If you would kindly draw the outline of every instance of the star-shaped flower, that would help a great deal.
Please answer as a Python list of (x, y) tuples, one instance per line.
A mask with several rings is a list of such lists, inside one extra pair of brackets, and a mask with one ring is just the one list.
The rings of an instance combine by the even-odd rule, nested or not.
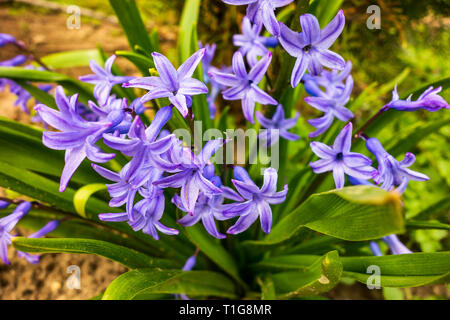
[(326, 145), (320, 142), (311, 142), (310, 145), (313, 152), (322, 159), (311, 163), (310, 164), (316, 174), (332, 171), (335, 183), (337, 189), (344, 187), (346, 174), (359, 179), (370, 179), (376, 170), (371, 166), (372, 162), (368, 157), (358, 153), (351, 152), (352, 124), (350, 121), (343, 129), (336, 138), (332, 147)]
[(397, 87), (394, 88), (392, 101), (385, 107), (402, 111), (414, 111), (418, 110), (423, 109), (433, 112), (439, 110), (443, 108), (450, 109), (450, 106), (438, 93), (442, 91), (442, 86), (434, 89), (431, 85), (426, 91), (422, 93), (416, 101), (412, 101), (412, 97), (410, 96), (405, 100), (401, 100), (397, 91)]
[(274, 12), (276, 8), (282, 7), (289, 4), (294, 0), (221, 0), (227, 4), (236, 5), (248, 5), (247, 10), (247, 16), (253, 23), (258, 24), (263, 24), (269, 33), (275, 36), (279, 36), (280, 32), (280, 28)]
[(406, 153), (405, 157), (402, 161), (398, 161), (391, 155), (387, 153), (379, 141), (375, 138), (369, 138), (366, 142), (367, 149), (374, 154), (378, 163), (378, 170), (373, 175), (373, 180), (378, 184), (382, 183), (381, 188), (387, 190), (391, 190), (397, 186), (396, 190), (403, 194), (410, 180), (419, 181), (424, 181), (429, 180), (429, 177), (421, 173), (408, 169), (415, 161), (415, 156), (411, 153)]
[(167, 58), (161, 54), (156, 52), (152, 53), (153, 58), (159, 77), (153, 76), (134, 79), (128, 82), (123, 84), (123, 87), (134, 87), (149, 90), (141, 99), (141, 103), (158, 98), (168, 98), (172, 104), (173, 104), (185, 118), (188, 113), (188, 107), (192, 105), (192, 100), (191, 96), (208, 93), (208, 87), (202, 82), (192, 77), (195, 70), (205, 54), (206, 49), (204, 48), (196, 52), (189, 58), (176, 70)]
[(275, 113), (273, 115), (272, 119), (265, 118), (258, 110), (256, 113), (256, 117), (258, 121), (263, 127), (268, 129), (259, 134), (259, 139), (267, 142), (269, 147), (274, 144), (278, 141), (280, 136), (287, 140), (294, 141), (299, 139), (298, 135), (288, 132), (289, 129), (295, 126), (300, 115), (297, 111), (293, 118), (286, 119), (283, 107), (280, 103), (276, 109)]
[(95, 85), (94, 90), (94, 96), (97, 100), (100, 105), (103, 106), (106, 104), (112, 88), (115, 85), (124, 83), (134, 78), (134, 77), (117, 76), (112, 73), (112, 66), (117, 56), (113, 55), (107, 59), (105, 63), (104, 68), (100, 67), (94, 60), (90, 60), (89, 65), (94, 74), (91, 74), (79, 77), (79, 80)]
[(276, 105), (277, 101), (257, 86), (257, 85), (263, 78), (271, 62), (272, 57), (272, 53), (270, 52), (260, 60), (251, 69), (248, 73), (246, 69), (242, 54), (238, 50), (233, 57), (233, 70), (234, 74), (224, 73), (217, 71), (211, 71), (209, 74), (215, 81), (230, 88), (222, 92), (225, 100), (241, 100), (244, 117), (254, 125), (254, 115), (255, 103), (268, 104)]
[(258, 58), (264, 56), (269, 52), (266, 46), (268, 44), (272, 45), (278, 42), (276, 38), (268, 38), (260, 35), (262, 29), (262, 25), (254, 24), (252, 25), (248, 17), (244, 17), (242, 23), (242, 34), (235, 34), (233, 37), (233, 45), (240, 47), (239, 50), (246, 59), (250, 66), (254, 66), (258, 62)]
[(227, 233), (232, 234), (237, 234), (247, 230), (260, 216), (261, 228), (266, 234), (270, 233), (272, 222), (272, 213), (271, 204), (279, 204), (285, 201), (289, 186), (285, 185), (283, 191), (276, 192), (278, 175), (274, 168), (267, 168), (264, 172), (264, 183), (260, 189), (251, 179), (246, 170), (240, 167), (235, 167), (234, 172), (235, 179), (231, 180), (239, 193), (246, 201), (238, 203), (233, 203), (225, 206), (224, 215), (229, 217), (240, 216), (236, 223), (228, 229)]
[(328, 68), (342, 70), (345, 66), (345, 61), (340, 55), (328, 50), (343, 30), (345, 23), (345, 18), (342, 10), (340, 10), (335, 18), (325, 27), (321, 31), (317, 18), (310, 14), (305, 14), (300, 17), (300, 21), (302, 29), (301, 33), (294, 32), (280, 21), (280, 35), (279, 39), (282, 46), (289, 54), (297, 59), (291, 75), (291, 83), (292, 87), (296, 87), (300, 82), (307, 69), (311, 75), (319, 75), (322, 71), (322, 65)]

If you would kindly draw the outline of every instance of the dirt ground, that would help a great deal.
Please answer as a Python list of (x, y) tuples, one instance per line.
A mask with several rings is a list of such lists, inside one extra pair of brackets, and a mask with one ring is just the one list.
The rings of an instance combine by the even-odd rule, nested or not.
[[(36, 265), (31, 265), (15, 255), (14, 250), (10, 248), (11, 265), (0, 264), (0, 299), (88, 299), (94, 297), (107, 287), (108, 283), (127, 270), (119, 264), (97, 256), (69, 254), (43, 254), (40, 263)], [(47, 12), (38, 13), (26, 8), (12, 10), (8, 7), (0, 6), (0, 33), (8, 33), (25, 42), (30, 49), (36, 52), (41, 56), (51, 53), (67, 50), (94, 49), (98, 43), (108, 53), (112, 53), (116, 50), (128, 50), (128, 45), (119, 25), (94, 21), (82, 22), (82, 27), (78, 30), (70, 30), (66, 28), (67, 15)], [(338, 299), (382, 299), (381, 290), (369, 290), (361, 284), (346, 285), (342, 284), (327, 294), (327, 298)], [(30, 117), (13, 106), (16, 97), (7, 91), (0, 93), (0, 115), (30, 124)], [(67, 271), (68, 266), (79, 266), (81, 271), (80, 277), (81, 283), (81, 289), (68, 289), (66, 282), (70, 275)], [(433, 294), (447, 295), (444, 285), (410, 290), (414, 294), (425, 296)], [(159, 29), (162, 34), (162, 46), (174, 45), (176, 38), (176, 34), (168, 28), (163, 27)], [(126, 61), (117, 59), (119, 66), (129, 74), (135, 71)], [(90, 73), (88, 68), (78, 68), (68, 72), (74, 76)], [(12, 57), (14, 52), (6, 53), (0, 49), (0, 61)]]

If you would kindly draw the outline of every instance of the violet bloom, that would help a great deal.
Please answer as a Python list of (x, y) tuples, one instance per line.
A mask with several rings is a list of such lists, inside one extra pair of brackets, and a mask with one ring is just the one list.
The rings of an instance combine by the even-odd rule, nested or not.
[[(29, 238), (41, 238), (48, 234), (48, 233), (52, 232), (59, 226), (60, 222), (59, 220), (53, 220), (49, 222), (45, 225), (45, 226), (28, 237)], [(40, 255), (27, 253), (28, 252), (17, 251), (17, 255), (21, 258), (25, 258), (29, 263), (34, 264), (35, 264), (39, 263)]]
[(280, 27), (277, 20), (274, 12), (276, 8), (282, 7), (289, 4), (294, 0), (221, 0), (227, 4), (236, 5), (248, 5), (247, 10), (247, 16), (253, 23), (258, 24), (263, 24), (269, 33), (275, 36), (279, 36), (280, 32)]
[(285, 185), (283, 191), (276, 192), (278, 175), (274, 168), (267, 168), (264, 172), (264, 183), (260, 189), (251, 179), (246, 170), (240, 167), (236, 166), (234, 170), (234, 178), (232, 182), (239, 193), (246, 201), (239, 203), (233, 203), (225, 206), (224, 215), (231, 217), (236, 216), (240, 216), (236, 223), (228, 229), (227, 233), (232, 234), (238, 234), (248, 229), (259, 217), (262, 229), (266, 234), (270, 233), (272, 222), (272, 215), (271, 204), (279, 204), (285, 201), (289, 186)]
[(168, 59), (160, 53), (152, 53), (153, 58), (159, 77), (153, 76), (134, 79), (128, 82), (123, 84), (123, 87), (136, 87), (150, 91), (141, 98), (141, 103), (158, 98), (168, 98), (172, 104), (173, 104), (185, 118), (188, 113), (188, 107), (192, 105), (192, 100), (191, 96), (208, 93), (208, 89), (204, 83), (192, 77), (195, 70), (205, 54), (206, 49), (200, 49), (189, 58), (176, 70)]
[(101, 138), (103, 133), (109, 132), (113, 132), (115, 127), (123, 121), (124, 115), (120, 110), (113, 111), (104, 120), (96, 122), (89, 122), (82, 118), (77, 112), (77, 102), (78, 94), (67, 98), (62, 87), (58, 86), (55, 92), (55, 100), (58, 107), (59, 111), (48, 107), (40, 103), (34, 108), (45, 122), (61, 132), (54, 132), (48, 131), (43, 133), (43, 144), (52, 149), (66, 151), (65, 158), (65, 165), (61, 176), (60, 185), (60, 192), (65, 190), (70, 179), (83, 160), (87, 157), (91, 161), (103, 163), (112, 159), (116, 155), (104, 153), (95, 143)]
[(381, 256), (383, 255), (377, 242), (373, 241), (372, 240), (369, 244), (369, 247), (372, 252), (374, 256)]
[(415, 111), (423, 109), (433, 112), (439, 110), (443, 108), (450, 109), (450, 105), (440, 96), (437, 94), (442, 91), (442, 86), (434, 89), (431, 85), (426, 91), (422, 93), (416, 101), (412, 101), (412, 97), (410, 96), (405, 100), (400, 100), (397, 90), (397, 87), (394, 88), (392, 101), (385, 107), (402, 111)]
[(220, 92), (223, 88), (223, 86), (215, 81), (209, 77), (208, 73), (213, 70), (218, 70), (217, 68), (211, 65), (215, 52), (216, 48), (216, 44), (207, 45), (209, 44), (203, 45), (199, 40), (199, 48), (203, 48), (206, 50), (202, 62), (203, 77), (206, 84), (210, 84), (210, 88), (209, 92), (207, 96), (207, 101), (211, 120), (214, 119), (217, 109), (215, 101)]
[(121, 84), (130, 80), (134, 77), (116, 76), (112, 73), (112, 66), (117, 56), (113, 55), (107, 59), (105, 63), (104, 68), (100, 67), (94, 60), (90, 60), (89, 66), (94, 73), (95, 74), (91, 74), (79, 77), (79, 80), (95, 85), (94, 90), (94, 95), (98, 102), (101, 106), (105, 105), (110, 94), (111, 90), (114, 85)]
[(6, 201), (0, 200), (0, 209), (7, 209), (5, 208), (9, 207), (10, 203)]
[(382, 238), (382, 239), (389, 247), (393, 255), (402, 254), (408, 254), (413, 252), (410, 250), (402, 243), (401, 242), (396, 235), (393, 234), (388, 236)]
[(207, 165), (210, 158), (225, 142), (221, 139), (208, 141), (198, 155), (194, 155), (190, 150), (183, 149), (182, 151), (186, 154), (186, 152), (190, 152), (190, 160), (186, 159), (183, 162), (178, 172), (172, 175), (161, 179), (153, 183), (156, 187), (165, 188), (169, 187), (176, 188), (181, 188), (180, 195), (181, 203), (185, 209), (190, 214), (195, 214), (195, 205), (200, 194), (200, 192), (210, 195), (214, 195), (222, 193), (222, 190), (216, 186), (204, 176), (204, 170)]
[(10, 233), (19, 221), (22, 218), (28, 213), (31, 208), (31, 202), (21, 202), (14, 210), (11, 214), (7, 216), (0, 219), (0, 260), (1, 258), (6, 265), (10, 263), (8, 258), (7, 251), (7, 246), (11, 244), (11, 239), (12, 237)]
[(256, 117), (258, 121), (264, 128), (269, 129), (264, 131), (258, 135), (259, 139), (263, 141), (267, 141), (268, 146), (272, 146), (274, 144), (279, 140), (279, 136), (287, 140), (294, 141), (299, 139), (298, 135), (288, 132), (289, 129), (295, 126), (297, 122), (300, 115), (297, 111), (293, 118), (286, 119), (283, 107), (281, 104), (279, 104), (271, 120), (265, 117), (258, 111), (256, 113)]
[[(330, 96), (334, 96), (344, 91), (345, 87), (345, 82), (346, 78), (350, 75), (352, 69), (352, 65), (351, 61), (347, 61), (346, 65), (344, 69), (340, 71), (336, 70), (323, 70), (321, 74), (313, 76), (314, 75), (305, 74), (302, 79), (304, 83), (305, 91), (311, 96), (315, 97)], [(322, 87), (325, 91), (321, 90)]]
[(353, 86), (353, 80), (352, 76), (348, 76), (344, 88), (340, 89), (334, 87), (330, 90), (330, 94), (327, 93), (317, 97), (305, 97), (305, 101), (314, 108), (325, 113), (322, 117), (308, 120), (308, 123), (315, 127), (317, 130), (309, 134), (309, 138), (317, 137), (326, 131), (331, 125), (334, 119), (335, 118), (345, 122), (349, 121), (350, 119), (354, 117), (353, 113), (344, 106), (349, 102)]
[(300, 21), (302, 29), (301, 33), (294, 32), (280, 21), (280, 42), (283, 47), (289, 54), (297, 59), (291, 75), (291, 83), (292, 87), (296, 87), (300, 82), (307, 69), (311, 75), (319, 75), (322, 71), (322, 65), (328, 68), (342, 70), (345, 66), (345, 61), (340, 55), (328, 50), (341, 33), (345, 24), (345, 18), (342, 10), (340, 10), (335, 18), (325, 27), (321, 31), (317, 18), (310, 14), (305, 14), (300, 17)]
[(233, 57), (233, 74), (211, 71), (209, 76), (222, 85), (229, 87), (227, 90), (223, 91), (223, 97), (227, 100), (241, 100), (244, 117), (254, 125), (254, 115), (255, 103), (276, 105), (277, 101), (257, 86), (258, 84), (263, 78), (272, 60), (272, 53), (270, 52), (260, 60), (251, 69), (248, 73), (247, 73), (242, 54), (238, 50)]
[[(222, 239), (227, 237), (218, 231), (214, 220), (222, 221), (230, 218), (223, 214), (224, 207), (223, 202), (225, 198), (237, 201), (244, 201), (234, 190), (221, 185), (220, 177), (216, 176), (211, 179), (214, 184), (223, 191), (221, 194), (215, 195), (200, 194), (195, 205), (194, 214), (188, 214), (176, 222), (186, 227), (194, 225), (201, 220), (207, 232), (215, 238)], [(174, 195), (172, 201), (181, 211), (188, 212), (183, 205), (181, 199), (178, 195)], [(214, 168), (211, 164), (210, 166)]]
[(209, 83), (210, 81), (208, 74), (208, 70), (212, 67), (212, 63), (215, 53), (216, 49), (216, 45), (215, 43), (211, 44), (205, 44), (204, 46), (200, 40), (198, 43), (200, 49), (204, 49), (205, 53), (201, 61), (202, 62), (202, 66), (204, 81), (205, 83)]
[(371, 178), (373, 174), (376, 170), (371, 166), (372, 162), (368, 157), (358, 153), (351, 152), (352, 124), (350, 121), (341, 131), (336, 138), (332, 147), (326, 145), (320, 142), (311, 142), (310, 145), (313, 152), (322, 159), (309, 163), (313, 170), (316, 174), (332, 171), (335, 183), (337, 189), (343, 188), (345, 183), (345, 174), (352, 176), (358, 179), (363, 179), (367, 180)]
[[(182, 269), (182, 271), (190, 271), (195, 267), (196, 263), (196, 261), (197, 251), (196, 251), (193, 256), (189, 257), (186, 261)], [(184, 294), (174, 294), (175, 298), (178, 299), (187, 300), (191, 300)]]
[(395, 186), (398, 192), (403, 193), (405, 190), (410, 180), (419, 181), (424, 181), (429, 180), (429, 177), (421, 173), (408, 169), (415, 161), (415, 156), (411, 153), (406, 153), (405, 157), (402, 161), (398, 161), (391, 155), (387, 153), (379, 141), (375, 138), (369, 138), (366, 142), (366, 146), (370, 152), (374, 154), (378, 163), (378, 170), (373, 175), (373, 179), (376, 184), (382, 184), (380, 188), (387, 190), (392, 190)]
[(0, 33), (0, 47), (2, 47), (9, 43), (13, 44), (17, 44), (18, 45), (23, 46), (23, 44), (15, 39), (12, 35), (4, 33)]
[(269, 44), (272, 46), (279, 41), (275, 38), (268, 38), (260, 35), (262, 28), (262, 24), (256, 24), (252, 25), (248, 17), (244, 17), (242, 23), (242, 34), (235, 34), (233, 37), (233, 45), (240, 47), (238, 52), (241, 52), (243, 56), (246, 56), (247, 61), (250, 66), (254, 66), (258, 62), (258, 58), (264, 56), (269, 52), (265, 45)]

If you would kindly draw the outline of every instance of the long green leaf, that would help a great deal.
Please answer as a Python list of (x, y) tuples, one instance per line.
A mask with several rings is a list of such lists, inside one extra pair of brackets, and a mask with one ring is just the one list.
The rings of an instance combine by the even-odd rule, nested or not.
[(343, 268), (337, 251), (328, 252), (325, 256), (319, 258), (303, 271), (299, 270), (295, 271), (290, 271), (273, 274), (272, 277), (275, 285), (275, 289), (279, 298), (301, 297), (318, 295), (319, 294), (330, 290), (337, 285), (340, 280)]
[(92, 60), (100, 64), (102, 63), (102, 60), (97, 49), (88, 49), (86, 50), (80, 50), (66, 51), (54, 53), (45, 56), (41, 58), (42, 62), (43, 62), (49, 67), (53, 69), (66, 68), (71, 68), (75, 67), (88, 66), (90, 61)]
[(372, 186), (354, 186), (313, 195), (290, 214), (280, 220), (270, 233), (262, 241), (251, 241), (246, 243), (257, 245), (274, 245), (290, 239), (303, 227), (311, 229), (340, 239), (356, 241), (375, 239), (394, 233), (401, 233), (404, 228), (404, 221), (401, 211), (401, 202), (398, 195)]
[(169, 260), (153, 258), (137, 251), (104, 241), (89, 239), (65, 238), (58, 239), (46, 238), (31, 238), (15, 237), (12, 241), (15, 248), (21, 251), (33, 253), (64, 253), (93, 254), (102, 256), (120, 263), (129, 268), (144, 268), (148, 267), (163, 268), (176, 268), (178, 265)]
[(191, 296), (209, 297), (208, 296), (227, 298), (236, 298), (235, 290), (233, 282), (223, 275), (215, 272), (205, 271), (190, 271), (186, 272), (177, 270), (170, 271), (154, 269), (138, 269), (127, 272), (115, 279), (107, 288), (102, 298), (104, 300), (130, 300), (139, 295), (155, 293), (184, 294)]
[(83, 217), (86, 217), (86, 205), (89, 198), (95, 193), (101, 190), (105, 190), (107, 188), (105, 184), (90, 184), (82, 187), (83, 188), (78, 189), (74, 196), (74, 197), (73, 201), (75, 209), (78, 214)]

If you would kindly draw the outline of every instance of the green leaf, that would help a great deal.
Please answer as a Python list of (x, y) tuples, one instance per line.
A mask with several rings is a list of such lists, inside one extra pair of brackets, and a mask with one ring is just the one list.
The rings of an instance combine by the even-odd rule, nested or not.
[(104, 241), (89, 239), (65, 238), (54, 239), (50, 238), (31, 238), (15, 237), (12, 241), (15, 248), (21, 251), (33, 253), (65, 253), (88, 254), (93, 254), (105, 257), (109, 259), (117, 262), (129, 268), (143, 268), (147, 267), (164, 268), (174, 268), (178, 265), (169, 260), (153, 258), (137, 251)]
[(204, 228), (197, 224), (191, 227), (185, 228), (186, 235), (197, 247), (201, 251), (207, 256), (222, 269), (233, 277), (237, 281), (244, 285), (244, 282), (240, 278), (238, 269), (234, 259), (224, 247), (220, 244), (219, 240), (212, 237), (206, 232)]
[(110, 283), (103, 296), (102, 300), (130, 300), (139, 295), (154, 293), (185, 294), (189, 296), (198, 296), (205, 297), (209, 296), (227, 298), (236, 298), (235, 290), (233, 282), (228, 278), (221, 274), (209, 271), (188, 271), (188, 272), (176, 270), (171, 271), (154, 269), (136, 269), (123, 274)]
[(18, 80), (42, 82), (55, 82), (61, 85), (72, 94), (78, 93), (79, 97), (82, 102), (87, 104), (88, 100), (95, 101), (92, 90), (93, 86), (74, 79), (70, 77), (60, 73), (50, 71), (29, 69), (21, 67), (0, 67), (0, 77), (14, 80)]
[(437, 219), (441, 221), (442, 222), (446, 222), (447, 220), (448, 211), (450, 210), (450, 197), (446, 197), (434, 203), (427, 208), (420, 212), (416, 215), (415, 214), (414, 219), (420, 220)]
[(298, 270), (273, 274), (272, 277), (278, 297), (279, 298), (301, 297), (317, 295), (330, 290), (337, 285), (340, 280), (342, 273), (342, 264), (339, 258), (337, 251), (332, 251), (321, 257), (303, 271)]
[(320, 26), (323, 28), (334, 18), (341, 6), (344, 0), (313, 0), (308, 11), (313, 14), (318, 18)]
[(42, 62), (49, 67), (53, 69), (68, 68), (88, 66), (90, 61), (92, 60), (100, 64), (102, 63), (102, 60), (97, 49), (88, 49), (86, 50), (80, 50), (66, 51), (54, 53), (45, 56), (41, 58)]
[(105, 184), (90, 184), (84, 186), (77, 190), (74, 196), (73, 200), (75, 209), (78, 214), (83, 217), (86, 217), (85, 207), (88, 200), (94, 193), (101, 190), (105, 190), (107, 188)]
[[(377, 266), (380, 268), (381, 282), (381, 286), (386, 287), (412, 287), (435, 283), (442, 283), (449, 280), (450, 252), (436, 252), (432, 253), (416, 253), (396, 255), (380, 256), (340, 257), (344, 269), (343, 276), (350, 277), (355, 279), (365, 284), (373, 272), (368, 272), (368, 266)], [(252, 268), (258, 272), (277, 272), (289, 270), (302, 270), (319, 257), (314, 255), (287, 255), (268, 258), (252, 266)]]
[(40, 103), (44, 104), (49, 107), (56, 109), (57, 107), (56, 103), (53, 96), (35, 86), (30, 84), (23, 80), (16, 80), (14, 81), (18, 84), (29, 93)]
[(258, 277), (257, 281), (261, 288), (261, 300), (276, 300), (276, 294), (275, 285), (270, 275), (267, 275), (262, 279)]
[(442, 223), (435, 221), (425, 221), (413, 220), (410, 220), (406, 221), (406, 227), (412, 229), (437, 229), (450, 230), (450, 225), (448, 224)]
[(386, 300), (404, 300), (404, 294), (401, 288), (395, 288), (383, 287), (383, 295)]
[(180, 61), (185, 61), (195, 51), (192, 47), (193, 43), (192, 42), (193, 34), (195, 30), (197, 24), (200, 8), (201, 0), (186, 0), (184, 6), (182, 14), (179, 28), (178, 45), (178, 49)]
[(355, 241), (377, 239), (390, 234), (403, 232), (404, 226), (404, 221), (401, 211), (401, 201), (398, 194), (388, 192), (379, 188), (370, 186), (353, 186), (312, 195), (294, 211), (280, 220), (278, 224), (274, 226), (270, 234), (261, 241), (248, 241), (247, 243), (255, 245), (274, 245), (292, 238), (303, 226), (313, 230), (341, 239)]
[(133, 63), (141, 72), (144, 76), (148, 76), (150, 75), (149, 70), (150, 68), (154, 68), (154, 64), (153, 60), (149, 58), (144, 55), (138, 53), (127, 51), (117, 51), (114, 53), (118, 56), (121, 56), (127, 59)]
[(146, 29), (141, 17), (138, 9), (134, 0), (108, 0), (115, 13), (121, 25), (123, 30), (126, 35), (131, 49), (136, 52), (138, 47), (142, 48), (149, 56), (154, 51), (155, 51), (152, 45)]

